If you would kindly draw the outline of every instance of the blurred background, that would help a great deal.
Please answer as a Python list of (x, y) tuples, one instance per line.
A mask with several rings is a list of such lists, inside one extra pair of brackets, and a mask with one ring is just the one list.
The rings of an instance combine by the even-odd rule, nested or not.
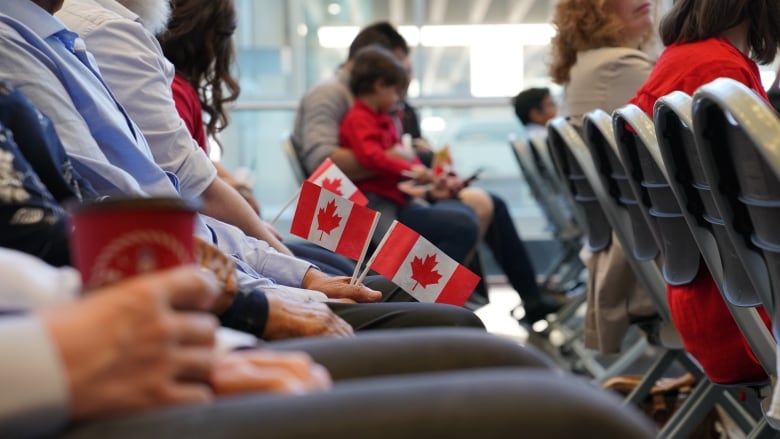
[[(436, 149), (449, 143), (457, 172), (467, 175), (479, 168), (485, 169), (477, 184), (504, 197), (521, 234), (528, 242), (538, 268), (542, 269), (552, 249), (545, 223), (525, 184), (509, 145), (509, 138), (522, 136), (522, 127), (515, 116), (509, 99), (523, 89), (532, 86), (549, 86), (557, 96), (561, 89), (550, 81), (547, 72), (548, 44), (555, 31), (548, 23), (555, 1), (546, 0), (236, 0), (239, 22), (236, 34), (238, 69), (242, 91), (241, 98), (233, 109), (231, 126), (222, 135), (225, 151), (212, 146), (212, 155), (231, 169), (251, 174), (256, 195), (262, 205), (264, 219), (273, 217), (299, 186), (282, 151), (281, 141), (291, 131), (298, 100), (312, 84), (330, 77), (346, 58), (348, 45), (361, 27), (379, 20), (387, 20), (398, 27), (410, 45), (414, 79), (410, 88), (410, 100), (419, 110), (424, 135)], [(277, 227), (283, 233), (288, 230), (293, 209), (288, 209)], [(768, 67), (764, 78), (768, 85), (774, 78), (774, 69)], [(657, 3), (658, 15), (670, 4), (669, 0)]]

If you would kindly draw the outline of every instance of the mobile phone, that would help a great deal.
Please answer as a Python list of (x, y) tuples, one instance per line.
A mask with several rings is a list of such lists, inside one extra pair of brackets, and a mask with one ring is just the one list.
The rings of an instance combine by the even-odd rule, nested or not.
[(463, 181), (464, 186), (467, 186), (474, 181), (478, 179), (480, 174), (482, 173), (484, 169), (482, 168), (478, 168), (477, 170)]

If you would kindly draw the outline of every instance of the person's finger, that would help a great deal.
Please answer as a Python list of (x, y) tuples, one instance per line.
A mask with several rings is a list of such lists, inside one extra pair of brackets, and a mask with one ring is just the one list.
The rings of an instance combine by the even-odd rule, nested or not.
[(214, 367), (216, 360), (216, 355), (214, 349), (186, 347), (187, 348), (177, 348), (172, 354), (172, 359), (175, 379), (185, 381), (194, 381), (206, 383), (208, 382)]
[(216, 318), (209, 314), (179, 313), (170, 317), (170, 323), (173, 334), (174, 340), (181, 345), (196, 345), (213, 347), (215, 343), (215, 335), (218, 328), (218, 322)]
[(353, 329), (350, 324), (338, 316), (334, 314), (327, 327), (330, 331), (332, 335), (342, 337), (347, 337), (355, 335)]
[(382, 293), (376, 290), (374, 290), (363, 285), (353, 285), (353, 287), (356, 287), (358, 291), (354, 296), (358, 296), (354, 299), (359, 302), (376, 302), (382, 299)]
[(209, 308), (220, 292), (217, 281), (213, 274), (195, 267), (187, 266), (152, 274), (148, 277), (149, 282), (157, 282), (156, 286), (162, 291), (171, 307), (178, 309), (192, 309), (205, 310)]

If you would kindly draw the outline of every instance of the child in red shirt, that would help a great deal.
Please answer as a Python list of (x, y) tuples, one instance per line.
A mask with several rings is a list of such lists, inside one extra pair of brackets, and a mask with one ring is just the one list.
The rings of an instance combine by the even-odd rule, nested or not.
[(392, 53), (378, 46), (370, 46), (361, 50), (355, 57), (350, 79), (350, 87), (355, 99), (353, 106), (345, 116), (340, 125), (340, 143), (343, 147), (352, 149), (358, 162), (366, 169), (374, 172), (375, 176), (358, 181), (356, 184), (363, 192), (380, 196), (393, 202), (399, 206), (405, 206), (409, 197), (398, 188), (399, 181), (412, 176), (425, 180), (430, 179), (430, 172), (414, 154), (406, 154), (401, 145), (400, 137), (389, 111), (395, 107), (398, 102), (401, 91), (406, 88), (407, 72), (403, 66)]

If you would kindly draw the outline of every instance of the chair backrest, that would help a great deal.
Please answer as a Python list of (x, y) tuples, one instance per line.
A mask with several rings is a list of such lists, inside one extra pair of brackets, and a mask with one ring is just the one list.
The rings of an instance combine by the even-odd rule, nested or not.
[(282, 149), (287, 159), (294, 176), (298, 184), (302, 184), (304, 180), (308, 177), (308, 173), (305, 168), (294, 146), (289, 134), (285, 134), (282, 136), (281, 143)]
[[(610, 224), (615, 235), (624, 248), (631, 248), (631, 224), (625, 209), (618, 205), (618, 201), (605, 184), (600, 173), (597, 169), (588, 147), (579, 135), (574, 127), (562, 118), (555, 118), (548, 124), (553, 146), (562, 139), (566, 139), (562, 146), (567, 149), (571, 160), (575, 161), (585, 180), (589, 184), (605, 218)], [(640, 285), (649, 295), (662, 319), (666, 322), (670, 322), (669, 310), (666, 298), (666, 288), (660, 271), (653, 260), (639, 260), (633, 257), (627, 252), (626, 258)], [(558, 159), (557, 147), (553, 147), (554, 156)], [(585, 122), (585, 128), (590, 123), (586, 115)]]
[(710, 193), (704, 190), (706, 183), (697, 178), (704, 179), (692, 133), (691, 97), (681, 92), (675, 92), (659, 99), (654, 106), (654, 122), (660, 154), (651, 154), (658, 166), (663, 169), (683, 215), (700, 250), (702, 258), (720, 291), (736, 323), (746, 338), (753, 352), (766, 371), (771, 374), (775, 374), (777, 361), (774, 340), (755, 309), (743, 307), (732, 299), (742, 297), (732, 293), (740, 286), (750, 282), (734, 252), (729, 239), (724, 230), (716, 232), (719, 225), (706, 216), (703, 197), (710, 197), (709, 203), (715, 204)]
[(671, 189), (664, 171), (656, 162), (653, 157), (660, 157), (653, 122), (640, 108), (632, 104), (618, 109), (613, 115), (613, 127), (620, 156), (630, 183), (645, 217), (657, 232), (660, 239), (658, 243), (663, 257), (663, 273), (665, 281), (672, 285), (683, 285), (693, 281), (699, 270), (701, 259), (699, 250)]
[(596, 252), (607, 249), (611, 242), (612, 229), (595, 195), (594, 191), (567, 145), (572, 142), (582, 144), (582, 140), (575, 128), (570, 125), (564, 118), (556, 118), (548, 123), (548, 145), (554, 168), (570, 199), (579, 207), (587, 235), (586, 244), (589, 250)]
[(518, 140), (511, 140), (510, 145), (523, 175), (533, 195), (556, 231), (559, 232), (577, 226), (576, 209), (565, 194), (560, 180), (556, 174), (550, 175), (540, 157), (535, 142), (531, 141), (526, 142)]
[(689, 227), (693, 223), (692, 232), (703, 256), (714, 254), (719, 255), (720, 263), (715, 267), (708, 265), (715, 280), (721, 286), (728, 301), (739, 306), (757, 306), (760, 300), (728, 236), (725, 224), (714, 202), (713, 194), (703, 171), (693, 132), (692, 109), (692, 99), (683, 93), (676, 92), (659, 99), (655, 104), (654, 117), (657, 138), (671, 187), (684, 214), (690, 216)]
[(758, 296), (769, 311), (774, 310), (780, 293), (780, 230), (775, 222), (780, 216), (780, 180), (769, 164), (773, 156), (764, 154), (780, 147), (780, 121), (772, 108), (752, 91), (738, 82), (722, 78), (704, 86), (694, 95), (694, 134), (703, 169), (712, 189), (716, 206), (722, 214), (729, 237), (752, 282)]
[(631, 186), (625, 169), (619, 156), (613, 131), (611, 117), (602, 110), (596, 110), (586, 114), (583, 120), (584, 140), (588, 147), (596, 169), (603, 184), (607, 187), (615, 208), (625, 211), (629, 220), (629, 240), (625, 249), (630, 251), (636, 259), (643, 261), (654, 260), (658, 254), (658, 234), (650, 225), (656, 225), (646, 219), (639, 205), (640, 203)]

